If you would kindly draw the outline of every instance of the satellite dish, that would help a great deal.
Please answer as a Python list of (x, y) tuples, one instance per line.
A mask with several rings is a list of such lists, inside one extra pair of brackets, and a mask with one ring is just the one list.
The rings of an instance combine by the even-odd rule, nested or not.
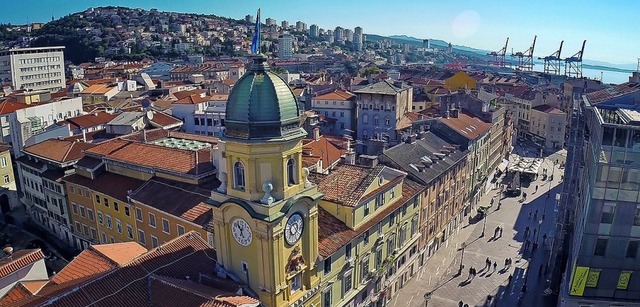
[(153, 116), (153, 111), (150, 110), (146, 112), (146, 116), (149, 120), (153, 120), (154, 114)]

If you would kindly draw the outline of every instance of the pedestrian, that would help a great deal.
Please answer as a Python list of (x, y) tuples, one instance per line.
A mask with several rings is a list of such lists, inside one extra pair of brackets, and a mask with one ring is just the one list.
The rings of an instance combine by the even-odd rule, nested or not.
[(508, 276), (508, 283), (510, 286), (513, 276), (511, 274)]
[(473, 275), (473, 269), (471, 266), (469, 269), (469, 275), (467, 279), (471, 279), (471, 278)]
[(543, 243), (546, 243), (547, 236), (546, 232), (544, 235), (543, 233)]
[(472, 274), (474, 278), (475, 278), (475, 277), (477, 274), (477, 272), (475, 268), (472, 268), (473, 270)]
[(495, 260), (493, 263), (493, 270), (496, 271), (497, 267), (497, 263)]
[(537, 210), (536, 210), (533, 217), (534, 220), (537, 220), (537, 216), (538, 214)]
[(503, 233), (503, 229), (501, 226), (499, 229), (499, 235), (501, 238)]
[(499, 230), (500, 232), (500, 228), (501, 227), (497, 226), (494, 231), (494, 237), (498, 238), (496, 237), (498, 237)]
[(485, 268), (489, 268), (491, 264), (491, 262), (489, 258), (487, 256), (485, 263)]
[(505, 258), (504, 267), (507, 268), (508, 264), (508, 258)]
[(533, 236), (535, 237), (537, 232), (537, 228), (534, 228), (533, 232)]
[(537, 193), (538, 189), (538, 185), (536, 185), (535, 190)]
[(464, 303), (461, 299), (458, 304), (459, 307), (463, 307)]

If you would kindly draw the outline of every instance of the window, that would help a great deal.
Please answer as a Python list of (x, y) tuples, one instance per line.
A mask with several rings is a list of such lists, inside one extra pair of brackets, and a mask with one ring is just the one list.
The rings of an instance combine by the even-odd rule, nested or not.
[(130, 215), (130, 210), (129, 206), (125, 206), (125, 214), (128, 218)]
[(323, 293), (322, 306), (325, 307), (332, 307), (332, 293), (331, 288), (329, 288), (324, 292)]
[(382, 265), (383, 259), (383, 252), (382, 247), (379, 247), (376, 251), (376, 255), (375, 262), (376, 268), (378, 268)]
[(302, 273), (298, 273), (291, 281), (291, 293), (295, 293), (295, 292), (300, 290), (301, 288)]
[(374, 116), (374, 117), (373, 121), (374, 125), (378, 125), (379, 123), (379, 118), (378, 116)]
[(599, 256), (605, 256), (606, 249), (608, 244), (608, 239), (606, 238), (598, 238), (596, 242), (595, 250), (594, 251), (594, 255)]
[(185, 228), (181, 225), (178, 224), (177, 227), (177, 234), (180, 235), (184, 234), (185, 232)]
[(345, 294), (349, 292), (352, 288), (352, 272), (349, 272), (348, 274), (347, 272), (343, 278), (343, 294)]
[(103, 244), (107, 243), (107, 238), (105, 233), (103, 232), (101, 232), (101, 241)]
[(151, 240), (152, 248), (154, 248), (158, 246), (158, 241), (157, 237), (156, 237), (152, 235), (151, 236)]
[(364, 125), (365, 124), (369, 123), (368, 122), (368, 115), (366, 114), (365, 113), (362, 117)]
[(367, 130), (363, 130), (362, 136), (363, 134), (363, 139), (366, 140), (368, 139), (368, 134)]
[(601, 221), (600, 220), (601, 223), (610, 224), (612, 223), (615, 215), (615, 210), (616, 208), (614, 203), (605, 203), (602, 210)]
[(95, 197), (96, 203), (100, 204), (101, 200), (99, 195), (96, 195)]
[(78, 213), (78, 205), (76, 203), (72, 203), (72, 209), (73, 213), (77, 215)]
[(368, 216), (370, 212), (369, 208), (369, 204), (367, 203), (365, 203), (364, 208), (364, 217)]
[(118, 220), (116, 217), (116, 224), (118, 233), (122, 234), (122, 224), (119, 218)]
[(140, 208), (135, 208), (136, 216), (136, 220), (142, 222), (143, 222), (142, 211)]
[(83, 217), (86, 217), (86, 213), (85, 208), (84, 206), (79, 206), (80, 211), (80, 215)]
[[(117, 212), (119, 212), (119, 205), (118, 203), (114, 201), (113, 204), (114, 210)], [(105, 204), (107, 204), (107, 202), (105, 199)]]
[(75, 222), (75, 232), (77, 233), (81, 233), (81, 224), (79, 222)]
[(640, 241), (636, 240), (630, 240), (627, 249), (626, 254), (626, 258), (636, 258), (637, 253)]
[(139, 229), (138, 232), (138, 240), (141, 244), (146, 245), (145, 235), (144, 231)]
[(287, 162), (287, 172), (288, 184), (291, 185), (295, 184), (296, 183), (295, 168), (295, 160), (293, 159), (289, 159)]
[(168, 233), (166, 234), (170, 234), (170, 230), (169, 221), (163, 218), (162, 217), (162, 222), (163, 232)]
[(89, 220), (93, 221), (94, 219), (94, 214), (92, 209), (88, 209), (87, 207), (87, 215), (89, 219)]
[(390, 216), (389, 217), (389, 225), (390, 227), (394, 224), (395, 220), (395, 212), (391, 212)]
[(6, 184), (10, 183), (10, 176), (7, 174), (6, 173), (3, 177), (4, 184)]
[(389, 193), (390, 193), (390, 199), (396, 198), (395, 197), (395, 190), (396, 189), (392, 188)]
[(156, 224), (155, 215), (151, 213), (149, 213), (149, 225), (154, 228), (156, 227)]
[(411, 237), (412, 237), (417, 233), (418, 229), (418, 217), (417, 215), (412, 219), (411, 228)]
[(640, 226), (640, 204), (638, 204), (636, 208), (634, 219), (633, 225), (636, 226)]
[(103, 217), (103, 213), (99, 211), (97, 211), (98, 222), (99, 222), (102, 226), (104, 222)]
[(83, 227), (83, 233), (88, 236), (89, 234), (89, 229), (87, 225), (82, 225)]
[(244, 166), (242, 162), (239, 161), (234, 164), (234, 188), (244, 190), (245, 184), (245, 179)]
[(399, 240), (398, 244), (400, 245), (398, 246), (403, 246), (406, 240), (407, 229), (407, 225), (406, 224), (402, 226), (400, 230)]
[(395, 249), (394, 235), (392, 233), (392, 236), (391, 234), (387, 243), (387, 255), (392, 255)]
[(127, 234), (129, 239), (133, 240), (133, 230), (131, 225), (127, 224), (126, 223), (127, 230)]
[(97, 230), (95, 228), (91, 228), (91, 237), (95, 240), (97, 240)]
[(107, 198), (105, 197), (103, 198), (104, 202), (104, 206), (108, 208), (109, 206), (109, 202)]
[(387, 116), (385, 119), (385, 125), (388, 126), (390, 125), (390, 120)]
[(2, 168), (8, 167), (7, 166), (7, 161), (6, 157), (1, 157), (0, 160), (0, 164)]
[(369, 272), (369, 264), (370, 260), (369, 257), (365, 257), (361, 264), (361, 281), (363, 281), (363, 282), (367, 280)]
[(345, 256), (347, 259), (351, 258), (352, 252), (352, 244), (350, 243), (348, 243), (345, 248)]
[(327, 274), (330, 272), (331, 272), (331, 265), (332, 263), (330, 255), (329, 257), (325, 258), (324, 261), (324, 273)]
[(369, 239), (370, 233), (368, 229), (363, 235), (363, 239), (364, 245), (368, 245), (369, 243)]

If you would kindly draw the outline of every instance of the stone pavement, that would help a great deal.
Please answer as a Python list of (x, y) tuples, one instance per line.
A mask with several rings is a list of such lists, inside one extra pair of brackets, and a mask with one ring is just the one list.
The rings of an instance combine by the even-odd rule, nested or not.
[[(480, 204), (488, 205), (492, 197), (496, 198), (486, 217), (485, 235), (482, 237), (483, 220), (477, 219), (459, 231), (457, 235), (451, 237), (445, 246), (440, 249), (400, 291), (395, 294), (389, 306), (399, 307), (410, 306), (425, 306), (424, 294), (428, 291), (432, 294), (427, 306), (457, 306), (460, 300), (471, 306), (517, 306), (522, 287), (526, 283), (528, 289), (521, 302), (521, 306), (555, 306), (553, 299), (541, 295), (546, 288), (546, 279), (540, 270), (540, 266), (546, 263), (550, 240), (543, 246), (542, 235), (549, 232), (553, 227), (555, 215), (555, 193), (559, 192), (560, 172), (556, 165), (553, 182), (537, 180), (522, 191), (527, 192), (527, 199), (521, 203), (519, 198), (502, 198), (495, 190), (482, 198)], [(524, 235), (527, 225), (529, 229), (528, 240), (538, 240), (539, 245), (536, 251), (526, 250), (522, 246), (526, 240)], [(487, 258), (496, 263), (496, 268), (483, 269)], [(550, 175), (553, 161), (547, 159), (541, 168), (547, 168)], [(469, 278), (469, 267), (474, 267), (478, 273), (474, 278)], [(502, 236), (494, 237), (494, 231), (499, 225), (503, 230)], [(504, 263), (506, 258), (512, 258), (512, 265), (506, 269)], [(461, 257), (465, 268), (458, 274)], [(462, 242), (465, 242), (464, 257), (460, 248)], [(508, 275), (513, 275), (512, 283), (508, 286)], [(502, 206), (497, 208), (499, 198)], [(487, 300), (487, 295), (491, 295), (491, 301)], [(544, 211), (546, 219), (541, 220)], [(538, 192), (534, 191), (538, 184)], [(536, 228), (536, 236), (532, 235)]]

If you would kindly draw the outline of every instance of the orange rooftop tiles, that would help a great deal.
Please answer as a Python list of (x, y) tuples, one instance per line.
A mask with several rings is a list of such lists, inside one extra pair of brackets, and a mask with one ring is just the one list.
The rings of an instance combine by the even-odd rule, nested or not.
[(24, 148), (24, 151), (29, 154), (37, 156), (43, 159), (45, 159), (60, 163), (65, 163), (81, 159), (83, 155), (82, 152), (95, 146), (95, 144), (80, 142), (69, 140), (50, 139)]

